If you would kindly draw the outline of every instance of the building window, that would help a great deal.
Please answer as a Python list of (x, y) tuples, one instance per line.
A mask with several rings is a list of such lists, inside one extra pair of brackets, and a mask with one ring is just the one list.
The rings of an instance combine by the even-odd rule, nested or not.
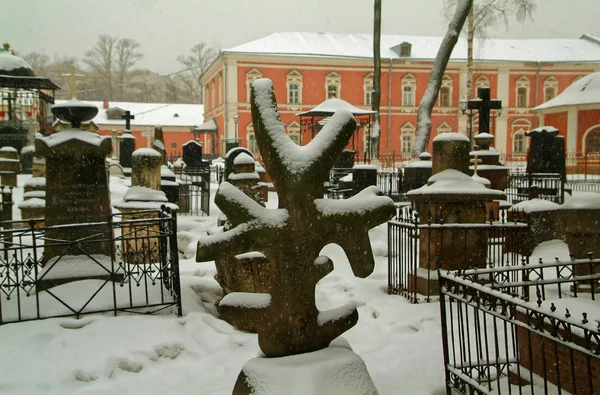
[(259, 152), (253, 127), (252, 123), (250, 123), (246, 128), (247, 135), (248, 149), (253, 155), (257, 155)]
[(340, 87), (341, 89), (341, 76), (334, 71), (330, 73), (325, 77), (326, 97), (327, 99), (336, 98), (340, 98), (341, 96)]
[(452, 105), (451, 94), (452, 96), (452, 82), (453, 82), (452, 78), (447, 75), (444, 75), (442, 81), (438, 97), (438, 105), (441, 107), (451, 107)]
[(524, 132), (525, 131), (521, 130), (516, 132), (513, 136), (513, 153), (518, 154), (526, 154), (525, 136)]
[(449, 107), (451, 106), (450, 97), (450, 88), (446, 87), (442, 87), (440, 88), (439, 97), (439, 106), (442, 107)]
[(544, 80), (544, 100), (545, 102), (550, 100), (554, 98), (557, 94), (558, 88), (558, 81), (555, 77), (551, 76), (550, 76)]
[(176, 144), (178, 143), (174, 142), (172, 143), (171, 144), (171, 148), (176, 149), (178, 145)]
[(475, 97), (477, 97), (477, 89), (480, 88), (490, 88), (490, 82), (489, 78), (484, 75), (480, 75), (476, 80), (475, 87), (475, 91), (473, 95)]
[(416, 130), (415, 126), (411, 122), (406, 122), (401, 128), (401, 153), (404, 155), (410, 155), (412, 152), (414, 139), (414, 135)]
[(288, 95), (288, 104), (302, 104), (302, 74), (296, 70), (292, 70), (292, 71), (288, 73), (286, 77), (287, 79), (286, 83), (287, 87)]
[(300, 132), (301, 128), (299, 123), (295, 121), (292, 121), (287, 127), (287, 133), (290, 138), (296, 145), (300, 145), (301, 141), (300, 140)]
[(246, 73), (246, 78), (247, 98), (247, 102), (250, 102), (251, 92), (251, 85), (254, 81), (263, 77), (263, 75), (260, 71), (255, 68), (252, 69)]
[(411, 107), (415, 106), (415, 95), (416, 81), (415, 77), (410, 74), (408, 74), (402, 78), (402, 105), (406, 107)]
[(436, 128), (437, 134), (446, 133), (448, 133), (452, 132), (452, 127), (445, 121), (444, 121)]
[(364, 100), (364, 105), (369, 106), (373, 105), (372, 104), (373, 88), (373, 73), (371, 72), (365, 76), (363, 80)]
[(299, 88), (298, 84), (293, 83), (288, 85), (288, 103), (291, 104), (299, 104)]
[(600, 127), (587, 133), (585, 144), (586, 150), (586, 154), (600, 154)]
[(516, 82), (516, 107), (528, 107), (529, 91), (530, 86), (530, 82), (527, 77), (521, 76), (523, 77), (518, 78)]

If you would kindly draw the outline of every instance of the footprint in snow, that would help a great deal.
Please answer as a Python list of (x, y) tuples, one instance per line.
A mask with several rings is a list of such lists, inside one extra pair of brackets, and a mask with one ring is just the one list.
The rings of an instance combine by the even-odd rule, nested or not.
[(80, 329), (92, 323), (94, 321), (93, 320), (89, 318), (86, 318), (82, 319), (69, 319), (63, 320), (59, 322), (59, 326), (60, 326), (65, 329)]

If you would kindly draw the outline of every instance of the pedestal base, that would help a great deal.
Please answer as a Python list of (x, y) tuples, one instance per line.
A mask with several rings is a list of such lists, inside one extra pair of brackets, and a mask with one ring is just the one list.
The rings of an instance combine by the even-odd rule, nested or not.
[(274, 358), (259, 357), (247, 361), (239, 375), (233, 391), (233, 395), (274, 395), (278, 394), (297, 395), (309, 394), (314, 395), (378, 395), (377, 391), (362, 359), (350, 349), (343, 346), (332, 345), (328, 348), (314, 352), (284, 357)]

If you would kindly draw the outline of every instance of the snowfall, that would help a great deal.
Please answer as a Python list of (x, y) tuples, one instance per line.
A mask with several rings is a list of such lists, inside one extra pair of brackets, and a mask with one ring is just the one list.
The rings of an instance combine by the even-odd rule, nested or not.
[[(219, 318), (214, 305), (222, 296), (221, 288), (213, 277), (216, 272), (214, 262), (196, 263), (195, 246), (198, 238), (217, 228), (218, 208), (211, 203), (210, 216), (200, 217), (179, 216), (178, 220), (183, 316), (169, 315), (149, 316), (131, 315), (88, 315), (81, 318), (59, 318), (0, 325), (0, 395), (58, 394), (162, 394), (230, 394), (242, 366), (260, 353), (256, 335), (239, 331)], [(445, 394), (439, 303), (410, 304), (404, 297), (387, 294), (387, 228), (384, 224), (371, 230), (370, 235), (376, 262), (374, 273), (364, 280), (354, 277), (343, 250), (337, 245), (326, 246), (321, 253), (330, 257), (336, 269), (317, 284), (316, 292), (317, 306), (321, 309), (335, 308), (350, 303), (358, 307), (360, 318), (356, 326), (342, 335), (354, 351), (362, 357), (380, 394)], [(568, 249), (563, 242), (556, 240), (543, 243), (533, 253), (533, 259), (568, 259)], [(113, 202), (121, 200), (127, 189), (126, 180), (111, 177), (111, 195)], [(21, 217), (17, 205), (22, 199), (22, 186), (29, 176), (20, 175), (14, 194), (14, 218)], [(277, 194), (269, 193), (268, 207), (277, 208)], [(213, 195), (218, 186), (214, 184), (210, 187)]]

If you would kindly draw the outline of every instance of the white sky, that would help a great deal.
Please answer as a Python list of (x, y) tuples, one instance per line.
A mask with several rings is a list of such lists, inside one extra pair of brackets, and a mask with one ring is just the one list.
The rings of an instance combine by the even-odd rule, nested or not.
[[(6, 0), (2, 7), (2, 22), (0, 26), (0, 40), (11, 44), (12, 48), (22, 54), (35, 51), (45, 53), (51, 57), (60, 54), (82, 58), (85, 51), (93, 46), (98, 35), (102, 33), (138, 40), (146, 57), (137, 65), (162, 73), (172, 72), (183, 68), (176, 62), (176, 57), (187, 53), (191, 46), (201, 41), (216, 47), (228, 48), (279, 31), (302, 31), (372, 33), (373, 0), (104, 0), (87, 1), (77, 0)], [(537, 0), (538, 6), (533, 21), (522, 25), (513, 21), (508, 32), (502, 24), (493, 31), (493, 37), (522, 38), (545, 38), (549, 37), (576, 38), (585, 32), (600, 36), (600, 0)], [(442, 15), (443, 0), (383, 0), (382, 34), (444, 35), (447, 23)]]

